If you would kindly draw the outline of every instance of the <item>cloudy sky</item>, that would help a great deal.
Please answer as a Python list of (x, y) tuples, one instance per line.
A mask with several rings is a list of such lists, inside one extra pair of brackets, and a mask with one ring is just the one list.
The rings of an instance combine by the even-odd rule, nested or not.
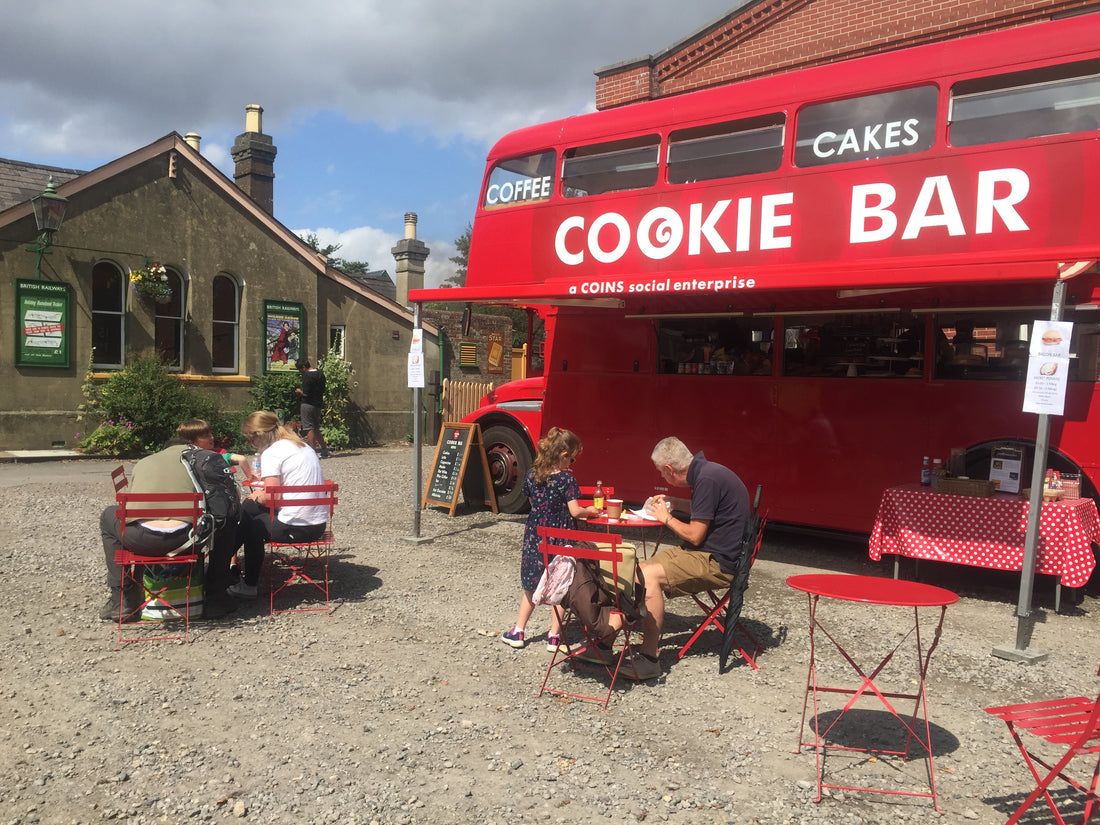
[(418, 237), (429, 246), (428, 285), (437, 285), (453, 271), (454, 241), (472, 219), (488, 147), (510, 129), (594, 109), (595, 69), (661, 51), (741, 4), (742, 0), (554, 0), (196, 0), (171, 4), (148, 0), (57, 0), (26, 5), (5, 19), (4, 47), (0, 52), (0, 157), (89, 170), (173, 132), (201, 134), (203, 155), (231, 176), (230, 146), (244, 128), (245, 106), (254, 103), (263, 106), (263, 130), (276, 144), (275, 217), (296, 232), (316, 232), (323, 243), (341, 243), (340, 256), (393, 272), (392, 245), (403, 236), (403, 214), (418, 212)]

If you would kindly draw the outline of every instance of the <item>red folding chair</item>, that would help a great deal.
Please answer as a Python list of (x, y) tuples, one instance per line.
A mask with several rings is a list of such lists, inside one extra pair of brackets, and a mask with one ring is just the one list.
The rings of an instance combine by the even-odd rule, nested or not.
[[(1005, 825), (1013, 825), (1042, 794), (1059, 825), (1066, 824), (1048, 789), (1054, 779), (1058, 777), (1085, 795), (1083, 825), (1088, 824), (1097, 802), (1097, 782), (1100, 775), (1100, 694), (1096, 698), (1076, 697), (986, 708), (986, 712), (1005, 721), (1037, 786), (1010, 817)], [(1064, 771), (1075, 756), (1098, 754), (1090, 785), (1086, 788)], [(1046, 761), (1050, 754), (1040, 755), (1026, 745), (1018, 733), (1022, 730), (1046, 742), (1054, 754), (1061, 754), (1053, 764)], [(1042, 776), (1036, 766), (1040, 766), (1047, 771)]]
[[(618, 616), (621, 626), (603, 662), (589, 662), (580, 657), (587, 652), (597, 650), (598, 639), (578, 617), (577, 612), (563, 603), (565, 610), (562, 627), (562, 639), (584, 637), (584, 643), (562, 643), (554, 653), (547, 668), (538, 695), (548, 692), (568, 697), (601, 703), (606, 712), (616, 680), (624, 666), (634, 669), (634, 654), (629, 639), (636, 624), (623, 609), (622, 587), (606, 587), (604, 592), (609, 594), (611, 616)], [(546, 566), (554, 556), (569, 556), (580, 566), (580, 560), (593, 561), (608, 571), (610, 581), (622, 584), (634, 573), (625, 569), (621, 536), (607, 533), (539, 527), (540, 546)], [(574, 671), (594, 671), (610, 678), (607, 693), (602, 695), (587, 695), (546, 685), (552, 673), (560, 665), (567, 665)], [(577, 546), (582, 541), (599, 547)], [(563, 543), (552, 543), (552, 539)]]
[[(122, 591), (126, 592), (128, 582), (134, 591), (143, 593), (140, 604), (131, 610), (126, 611), (125, 600), (120, 598), (117, 649), (125, 642), (182, 639), (190, 643), (189, 631), (192, 597), (192, 573), (196, 564), (203, 565), (202, 547), (208, 532), (199, 528), (203, 505), (203, 494), (199, 492), (181, 493), (134, 493), (118, 492), (116, 496), (122, 540), (124, 546), (127, 522), (142, 519), (171, 519), (189, 522), (190, 528), (178, 550), (166, 556), (143, 556), (124, 549), (116, 550), (115, 561), (122, 567)], [(182, 606), (173, 603), (165, 594), (168, 584), (155, 591), (145, 586), (145, 568), (167, 564), (180, 565), (186, 582)], [(134, 628), (133, 617), (139, 616), (151, 605), (155, 605), (161, 613), (183, 621), (184, 633), (123, 636), (124, 626)], [(156, 622), (158, 630), (167, 626), (164, 622)]]
[(120, 464), (111, 473), (112, 482), (116, 495), (128, 487), (128, 480), (126, 475), (124, 466)]
[[(763, 649), (762, 645), (756, 640), (740, 620), (741, 609), (750, 571), (760, 548), (767, 521), (767, 510), (762, 515), (758, 511), (763, 486), (759, 484), (754, 495), (753, 508), (742, 541), (742, 553), (739, 569), (727, 591), (709, 590), (689, 595), (706, 617), (677, 654), (678, 659), (682, 658), (706, 629), (713, 626), (736, 647), (753, 669), (760, 670), (755, 659)], [(735, 635), (737, 631), (748, 640), (748, 645), (741, 646)], [(727, 621), (733, 621), (733, 627), (727, 635), (726, 629)], [(731, 596), (736, 610), (731, 609)], [(719, 666), (725, 665), (724, 656)], [(751, 645), (752, 654), (746, 649)], [(726, 617), (720, 615), (726, 610)]]
[[(324, 506), (329, 510), (325, 532), (317, 539), (306, 541), (283, 541), (267, 540), (266, 545), (271, 555), (267, 566), (270, 595), (270, 614), (290, 612), (324, 611), (331, 614), (330, 603), (329, 574), (330, 549), (334, 542), (332, 522), (334, 508), (338, 501), (337, 494), (339, 487), (335, 482), (328, 480), (319, 485), (279, 486), (266, 488), (270, 513), (273, 523), (279, 508), (286, 506)], [(302, 606), (276, 609), (274, 605), (277, 596), (294, 584), (303, 584), (324, 594), (324, 606)]]

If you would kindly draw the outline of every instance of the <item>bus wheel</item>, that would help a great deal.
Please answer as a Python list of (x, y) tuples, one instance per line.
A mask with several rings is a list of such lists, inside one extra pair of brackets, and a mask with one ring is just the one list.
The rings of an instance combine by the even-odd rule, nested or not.
[[(497, 425), (488, 427), (482, 434), (490, 473), (500, 513), (520, 513), (526, 508), (528, 501), (522, 490), (524, 480), (532, 464), (533, 456), (524, 439), (511, 428)], [(463, 491), (465, 501), (470, 504), (481, 504), (484, 500), (484, 485), (479, 468), (469, 467), (464, 480)]]

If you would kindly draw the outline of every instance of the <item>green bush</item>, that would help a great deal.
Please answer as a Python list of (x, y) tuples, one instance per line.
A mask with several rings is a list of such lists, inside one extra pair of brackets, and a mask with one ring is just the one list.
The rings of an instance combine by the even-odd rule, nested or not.
[(295, 391), (301, 384), (299, 372), (279, 373), (269, 373), (253, 379), (253, 385), (249, 392), (256, 405), (254, 409), (274, 412), (281, 411), (285, 422), (299, 417), (300, 397)]
[(215, 419), (210, 421), (216, 448), (223, 449), (234, 453), (251, 454), (254, 450), (240, 432), (242, 422), (253, 410), (247, 410), (222, 411)]
[(141, 452), (141, 446), (134, 430), (134, 425), (131, 420), (117, 421), (109, 419), (103, 419), (96, 429), (82, 438), (79, 432), (75, 438), (80, 439), (80, 446), (89, 453), (101, 453), (116, 457), (131, 457)]
[[(168, 440), (175, 436), (178, 425), (187, 419), (198, 418), (213, 422), (219, 418), (217, 400), (188, 388), (154, 356), (138, 356), (124, 369), (114, 373), (101, 384), (88, 379), (84, 385), (85, 402), (81, 407), (84, 421), (109, 422), (132, 422), (134, 437), (140, 449), (149, 452), (161, 449)], [(91, 441), (98, 427), (80, 445), (91, 451), (107, 451), (95, 449), (100, 440), (110, 440), (106, 435), (101, 439)]]
[(350, 446), (350, 431), (347, 423), (350, 404), (351, 377), (355, 372), (334, 350), (330, 350), (321, 360), (317, 367), (325, 374), (326, 382), (322, 415), (321, 430), (326, 444), (333, 450), (342, 450)]

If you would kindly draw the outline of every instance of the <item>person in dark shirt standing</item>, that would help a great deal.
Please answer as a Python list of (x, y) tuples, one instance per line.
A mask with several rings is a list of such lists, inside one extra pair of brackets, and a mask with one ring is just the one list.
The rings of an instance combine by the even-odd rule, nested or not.
[(302, 385), (295, 390), (301, 397), (301, 432), (307, 443), (324, 459), (330, 455), (320, 427), (325, 387), (325, 377), (323, 372), (311, 365), (308, 359), (299, 359), (296, 365), (302, 376)]

